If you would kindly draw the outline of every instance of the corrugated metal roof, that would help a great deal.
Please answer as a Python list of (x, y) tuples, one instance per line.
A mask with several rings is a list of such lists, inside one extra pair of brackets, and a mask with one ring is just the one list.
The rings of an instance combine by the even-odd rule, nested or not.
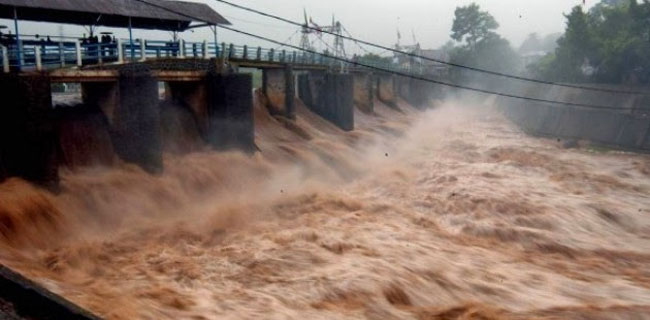
[[(77, 24), (86, 25), (90, 24), (117, 27), (128, 27), (128, 18), (132, 17), (132, 23), (135, 28), (173, 30), (184, 30), (193, 22), (202, 22), (210, 24), (231, 24), (225, 18), (216, 12), (206, 4), (181, 1), (155, 0), (146, 0), (149, 4), (140, 1), (130, 0), (0, 0), (0, 18), (12, 19), (14, 6), (18, 11), (18, 19), (23, 20)], [(198, 18), (193, 19), (188, 16)]]

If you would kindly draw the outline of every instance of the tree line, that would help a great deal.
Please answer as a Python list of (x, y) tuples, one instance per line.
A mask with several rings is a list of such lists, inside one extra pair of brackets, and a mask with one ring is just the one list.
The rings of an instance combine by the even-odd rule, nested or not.
[[(536, 34), (530, 35), (517, 52), (506, 39), (496, 32), (500, 25), (489, 12), (481, 10), (480, 6), (474, 3), (456, 8), (450, 36), (451, 40), (439, 49), (448, 55), (451, 62), (505, 73), (520, 74), (550, 81), (581, 83), (642, 84), (650, 83), (650, 0), (602, 0), (586, 12), (581, 5), (574, 7), (569, 14), (565, 14), (566, 24), (564, 32), (560, 35), (551, 34), (542, 39)], [(536, 50), (547, 55), (538, 57), (532, 63), (519, 53), (529, 52)], [(470, 77), (471, 73), (455, 70), (450, 75), (460, 80), (464, 77)], [(369, 60), (379, 60), (379, 56), (367, 56)]]

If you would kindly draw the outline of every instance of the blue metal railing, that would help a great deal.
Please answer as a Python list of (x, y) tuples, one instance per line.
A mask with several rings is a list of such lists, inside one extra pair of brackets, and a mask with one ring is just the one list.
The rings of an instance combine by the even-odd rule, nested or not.
[[(200, 42), (147, 40), (137, 39), (132, 44), (127, 40), (118, 40), (105, 43), (83, 43), (76, 41), (47, 41), (35, 39), (25, 39), (21, 41), (20, 60), (17, 45), (11, 45), (0, 50), (0, 61), (5, 71), (20, 69), (26, 70), (43, 69), (52, 69), (66, 67), (96, 65), (162, 58), (211, 58), (215, 57), (251, 61), (325, 66), (335, 68), (348, 68), (356, 66), (351, 63), (338, 61), (324, 54), (290, 50), (243, 46), (226, 43)], [(422, 73), (416, 68), (409, 68), (390, 63), (370, 63), (364, 62), (364, 64), (390, 71), (414, 73)]]

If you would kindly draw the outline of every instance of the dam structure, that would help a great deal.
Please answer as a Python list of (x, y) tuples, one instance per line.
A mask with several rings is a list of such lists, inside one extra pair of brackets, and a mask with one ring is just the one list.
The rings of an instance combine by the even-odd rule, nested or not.
[[(87, 0), (69, 2), (53, 1), (43, 5), (2, 0), (0, 4), (0, 17), (15, 19), (17, 35), (3, 37), (0, 47), (0, 95), (3, 99), (0, 109), (0, 182), (13, 177), (19, 177), (54, 191), (59, 190), (59, 169), (111, 164), (114, 158), (138, 166), (152, 175), (164, 172), (163, 153), (165, 137), (181, 135), (188, 129), (173, 125), (179, 114), (194, 124), (202, 142), (215, 150), (240, 150), (251, 154), (257, 150), (254, 135), (254, 93), (252, 75), (241, 70), (261, 69), (263, 94), (270, 115), (295, 122), (297, 98), (314, 113), (344, 131), (354, 131), (354, 104), (366, 113), (372, 113), (375, 99), (396, 108), (399, 97), (423, 105), (426, 101), (420, 92), (422, 85), (409, 79), (395, 76), (389, 72), (393, 65), (374, 66), (388, 71), (382, 72), (341, 62), (326, 54), (291, 51), (222, 43), (217, 42), (216, 27), (231, 23), (205, 4), (153, 0), (154, 7), (135, 1), (114, 0), (98, 2)], [(14, 306), (16, 317), (94, 319), (92, 315), (8, 269), (1, 269), (0, 280), (4, 284), (0, 294), (0, 306)], [(75, 39), (71, 37), (43, 35), (25, 36), (18, 32), (19, 20), (129, 28), (130, 39), (123, 39), (107, 36)], [(167, 30), (182, 32), (197, 27), (210, 27), (214, 32), (214, 38), (198, 42), (175, 40), (134, 39), (132, 29)], [(53, 90), (71, 85), (80, 89), (81, 101), (72, 105), (61, 105), (53, 101)], [(190, 12), (201, 21), (195, 21), (174, 12)], [(43, 306), (42, 311), (28, 307), (36, 304)]]
[[(203, 3), (163, 0), (0, 0), (0, 19), (14, 19), (16, 33), (0, 36), (0, 319), (160, 319), (267, 318), (331, 319), (353, 317), (412, 319), (481, 317), (492, 319), (536, 319), (553, 313), (573, 315), (600, 311), (593, 307), (613, 301), (603, 312), (650, 314), (650, 276), (647, 272), (648, 222), (650, 164), (648, 155), (595, 149), (594, 145), (644, 152), (650, 150), (649, 95), (641, 88), (586, 88), (488, 72), (484, 78), (474, 76), (481, 69), (432, 60), (443, 72), (423, 63), (421, 53), (389, 48), (396, 56), (373, 63), (368, 56), (355, 58), (286, 45), (277, 47), (228, 43), (217, 37), (218, 28), (227, 29), (230, 21)], [(18, 31), (20, 20), (89, 26), (90, 36), (26, 35)], [(200, 27), (213, 31), (206, 39), (182, 40), (177, 35)], [(135, 34), (134, 29), (173, 32), (169, 40)], [(97, 26), (128, 30), (128, 38), (96, 33)], [(450, 69), (472, 68), (472, 78), (455, 78)]]
[[(205, 143), (217, 149), (239, 149), (252, 152), (256, 149), (253, 134), (253, 91), (251, 74), (239, 72), (241, 68), (261, 70), (263, 75), (262, 91), (267, 98), (270, 113), (295, 120), (294, 98), (299, 98), (315, 113), (346, 131), (354, 130), (353, 104), (362, 105), (366, 112), (372, 112), (372, 104), (375, 96), (388, 105), (395, 105), (398, 97), (424, 105), (422, 85), (413, 80), (338, 61), (326, 54), (290, 51), (221, 43), (216, 42), (216, 26), (231, 23), (207, 6), (194, 3), (173, 2), (174, 10), (184, 9), (203, 21), (193, 21), (182, 15), (129, 1), (124, 12), (115, 12), (107, 2), (105, 12), (90, 11), (95, 8), (85, 2), (89, 11), (77, 15), (79, 9), (53, 4), (49, 7), (32, 7), (28, 4), (15, 4), (11, 1), (1, 5), (15, 11), (17, 19), (82, 24), (100, 14), (98, 24), (114, 27), (135, 28), (183, 31), (202, 26), (215, 28), (215, 38), (199, 42), (104, 38), (100, 41), (59, 37), (55, 42), (50, 36), (30, 37), (17, 37), (1, 49), (3, 71), (0, 75), (0, 95), (5, 98), (0, 113), (0, 179), (16, 176), (53, 188), (58, 184), (58, 170), (71, 156), (59, 146), (61, 124), (79, 119), (81, 113), (108, 127), (109, 139), (82, 143), (89, 136), (66, 136), (67, 140), (79, 145), (91, 145), (83, 152), (75, 152), (78, 157), (97, 157), (96, 153), (109, 149), (124, 161), (135, 164), (152, 173), (162, 172), (162, 138), (169, 128), (161, 125), (161, 104), (180, 106), (190, 113)], [(53, 108), (51, 88), (54, 84), (79, 84), (83, 103), (75, 108)], [(66, 162), (89, 163), (90, 159), (77, 159)], [(61, 12), (67, 13), (70, 20), (60, 21)], [(160, 85), (164, 85), (165, 97), (159, 97)], [(395, 66), (376, 66), (388, 71)], [(171, 5), (164, 1), (157, 1), (158, 6)], [(114, 6), (124, 2), (115, 0)]]

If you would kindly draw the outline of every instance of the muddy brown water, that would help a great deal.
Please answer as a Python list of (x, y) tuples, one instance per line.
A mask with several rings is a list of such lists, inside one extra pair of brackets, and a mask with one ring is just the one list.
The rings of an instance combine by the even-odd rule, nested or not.
[(526, 136), (487, 105), (475, 106), (459, 101), (439, 102), (434, 110), (419, 112), (402, 102), (400, 113), (377, 102), (375, 114), (356, 113), (356, 131), (346, 134), (299, 106), (297, 123), (270, 116), (258, 102), (256, 106), (256, 140), (261, 152), (252, 156), (199, 150), (187, 155), (165, 154), (166, 173), (153, 177), (130, 165), (118, 163), (116, 168), (89, 168), (62, 172), (64, 192), (55, 196), (14, 178), (0, 185), (0, 261), (104, 318), (115, 319), (650, 319), (650, 158), (645, 155), (563, 148), (559, 142)]

